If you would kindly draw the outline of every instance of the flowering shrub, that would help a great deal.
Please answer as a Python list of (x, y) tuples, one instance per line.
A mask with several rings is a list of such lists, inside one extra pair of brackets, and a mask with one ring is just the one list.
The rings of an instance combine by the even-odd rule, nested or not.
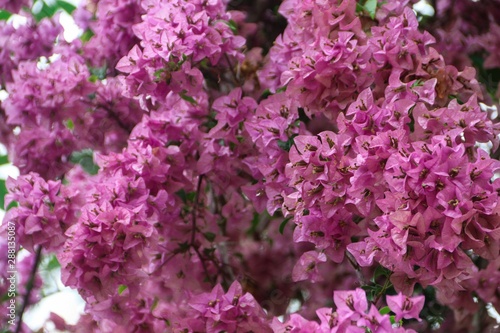
[[(4, 322), (7, 331), (30, 331), (22, 322), (23, 311), (40, 300), (42, 283), (38, 270), (45, 257), (61, 267), (63, 284), (77, 290), (86, 302), (85, 315), (73, 326), (54, 314), (48, 319), (59, 330), (73, 332), (421, 332), (485, 332), (496, 324), (488, 309), (499, 308), (500, 203), (498, 95), (498, 11), (491, 1), (473, 3), (463, 0), (456, 6), (445, 0), (435, 1), (436, 15), (428, 16), (413, 11), (410, 0), (368, 1), (287, 0), (254, 2), (217, 0), (88, 0), (77, 8), (65, 1), (37, 2), (0, 1), (0, 50), (1, 86), (7, 96), (0, 106), (0, 138), (22, 175), (6, 180), (5, 213), (0, 246), (7, 253), (7, 225), (15, 224), (17, 246), (28, 251), (17, 267), (21, 277), (17, 297), (20, 315), (17, 323)], [(70, 42), (64, 40), (58, 17), (61, 10), (71, 13), (84, 34)], [(0, 294), (7, 294), (7, 257), (1, 257)], [(17, 26), (9, 16), (14, 13), (25, 22)], [(479, 18), (471, 14), (476, 9), (488, 19)]]

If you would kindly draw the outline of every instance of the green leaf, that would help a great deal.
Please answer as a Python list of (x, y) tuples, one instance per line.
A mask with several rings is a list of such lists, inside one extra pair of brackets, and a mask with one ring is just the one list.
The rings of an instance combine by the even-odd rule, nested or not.
[(363, 5), (359, 4), (361, 3), (356, 3), (356, 13), (360, 13), (364, 12), (365, 9), (364, 9)]
[(366, 293), (367, 300), (370, 302), (372, 302), (376, 297), (376, 296), (381, 289), (381, 286), (371, 285), (365, 285), (361, 287)]
[(213, 255), (216, 249), (214, 248), (204, 248), (203, 250), (203, 254), (208, 257), (213, 257)]
[(88, 29), (84, 31), (80, 38), (81, 41), (84, 42), (88, 42), (94, 35), (93, 31), (89, 29)]
[(191, 245), (187, 242), (182, 242), (184, 243), (178, 243), (179, 247), (179, 248), (174, 251), (174, 253), (184, 253), (188, 251), (190, 249)]
[(65, 125), (69, 130), (73, 130), (74, 128), (74, 123), (72, 119), (69, 119), (65, 121)]
[(37, 21), (41, 21), (44, 18), (51, 18), (57, 11), (63, 10), (70, 14), (77, 8), (72, 4), (62, 0), (57, 0), (50, 4), (49, 4), (44, 0), (37, 0), (34, 4), (32, 8), (32, 12), (33, 16)]
[(294, 143), (294, 139), (297, 135), (298, 134), (294, 134), (286, 141), (278, 140), (278, 142), (277, 143), (280, 148), (288, 152), (289, 152), (291, 148)]
[(484, 68), (484, 62), (487, 56), (487, 54), (480, 52), (478, 52), (471, 55), (470, 58), (474, 67), (476, 68), (476, 78), (482, 83), (483, 83), (488, 93), (489, 93), (493, 100), (496, 100), (496, 93), (498, 86), (500, 82), (500, 68), (497, 67), (488, 69)]
[[(18, 207), (18, 202), (16, 201), (12, 201), (5, 210), (7, 211), (14, 207)], [(4, 208), (2, 207), (0, 207), (0, 208)]]
[(1, 156), (0, 157), (0, 165), (4, 165), (9, 163), (8, 156), (9, 155), (3, 155)]
[(91, 175), (94, 175), (98, 173), (99, 167), (94, 163), (93, 158), (93, 151), (90, 149), (84, 149), (82, 150), (73, 152), (70, 157), (70, 161), (75, 164), (80, 164), (85, 171)]
[(289, 218), (284, 219), (281, 223), (279, 227), (279, 231), (283, 236), (284, 230), (287, 224), (291, 219), (291, 217), (287, 217)]
[(387, 314), (391, 312), (390, 308), (387, 306), (384, 307), (379, 310), (379, 312), (382, 316), (383, 315)]
[(0, 21), (4, 20), (8, 20), (12, 15), (13, 14), (9, 12), (4, 10), (0, 10)]
[(119, 285), (118, 290), (118, 294), (121, 295), (128, 287), (125, 285)]
[(356, 13), (366, 13), (371, 19), (375, 19), (376, 10), (377, 6), (377, 0), (365, 0), (367, 1), (363, 4), (359, 3), (356, 3)]
[(211, 232), (206, 232), (203, 234), (206, 239), (210, 242), (213, 242), (216, 236), (217, 235)]
[(36, 21), (40, 21), (45, 18), (50, 18), (56, 13), (58, 8), (56, 2), (54, 5), (50, 6), (42, 0), (37, 0), (33, 5), (32, 10), (32, 14)]
[(159, 303), (159, 298), (157, 297), (155, 297), (150, 309), (151, 313), (154, 309), (155, 310)]
[(377, 278), (381, 276), (383, 276), (387, 278), (390, 277), (390, 276), (392, 272), (388, 269), (382, 266), (377, 266), (377, 268), (376, 268), (372, 279), (370, 280), (374, 283), (376, 283)]
[(411, 133), (413, 133), (415, 129), (415, 120), (413, 116), (413, 112), (414, 106), (412, 106), (409, 111), (408, 113), (410, 120), (409, 124), (408, 122), (407, 124), (409, 128)]
[(235, 35), (236, 34), (238, 33), (238, 28), (236, 22), (232, 20), (228, 20), (230, 21), (227, 21), (227, 24)]
[(273, 95), (271, 91), (268, 89), (266, 89), (261, 95), (259, 99), (260, 100), (264, 100), (268, 98), (269, 96)]
[(185, 204), (194, 202), (196, 196), (196, 192), (195, 191), (189, 192), (187, 192), (183, 189), (180, 190), (175, 193), (182, 199), (182, 200)]
[(411, 88), (422, 86), (423, 86), (424, 82), (422, 81), (424, 80), (418, 79), (412, 84)]
[(197, 106), (196, 105), (198, 104), (196, 100), (192, 97), (185, 94), (185, 91), (183, 91), (180, 95), (180, 96), (182, 99), (187, 101), (193, 105)]
[(283, 92), (287, 90), (287, 85), (283, 86), (277, 89), (276, 92), (277, 93)]
[(258, 224), (259, 224), (260, 218), (259, 220), (260, 215), (258, 213), (254, 212), (253, 217), (250, 228), (246, 231), (246, 234), (250, 236), (256, 233)]
[[(12, 297), (9, 296), (8, 292), (5, 292), (4, 294), (0, 296), (0, 303), (5, 304), (4, 302), (9, 301)], [(4, 328), (0, 328), (0, 333), (13, 333), (13, 331), (12, 330), (8, 330)], [(14, 290), (14, 294), (16, 297), (19, 296), (19, 293), (15, 291)]]
[(207, 120), (201, 124), (209, 130), (216, 126), (218, 122), (216, 119), (216, 117), (217, 113), (213, 111), (207, 116)]
[(65, 1), (60, 0), (56, 0), (56, 5), (60, 8), (67, 12), (68, 14), (72, 14), (76, 9), (76, 7), (72, 4)]
[(162, 69), (159, 69), (154, 72), (155, 80), (156, 81), (165, 81), (161, 78), (165, 75), (163, 74), (168, 72), (168, 70), (164, 68), (160, 68)]
[(375, 17), (377, 5), (377, 0), (367, 0), (364, 6), (365, 9), (369, 15), (371, 19), (374, 19)]
[(4, 209), (5, 202), (4, 198), (5, 196), (8, 192), (5, 184), (5, 180), (1, 179), (0, 180), (0, 208), (3, 209)]
[[(107, 65), (105, 65), (101, 67), (89, 67), (89, 71), (93, 77), (94, 75), (98, 80), (102, 80), (106, 78), (107, 69)], [(96, 82), (94, 81), (96, 80), (92, 81), (90, 82)]]
[(48, 271), (52, 271), (53, 270), (61, 267), (61, 266), (56, 256), (57, 255), (51, 255), (51, 256), (47, 264), (46, 268)]

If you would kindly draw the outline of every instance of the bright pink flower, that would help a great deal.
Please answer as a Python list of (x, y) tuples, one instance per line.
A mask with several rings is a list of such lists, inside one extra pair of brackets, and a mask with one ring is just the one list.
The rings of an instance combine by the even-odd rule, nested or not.
[(326, 257), (324, 253), (319, 253), (315, 251), (309, 251), (303, 254), (302, 254), (299, 260), (293, 268), (292, 277), (294, 281), (310, 280), (314, 282), (322, 280), (317, 267), (321, 262), (326, 262)]
[(395, 314), (395, 320), (396, 322), (402, 319), (416, 319), (420, 321), (419, 314), (423, 307), (424, 306), (425, 298), (424, 296), (420, 296), (410, 297), (406, 296), (401, 293), (395, 296), (386, 296), (386, 300), (389, 307)]
[(358, 320), (365, 314), (368, 309), (368, 303), (366, 297), (365, 291), (360, 288), (355, 289), (357, 290), (343, 291), (334, 291), (334, 297), (333, 295), (334, 302), (337, 307), (337, 312), (340, 318), (344, 320)]

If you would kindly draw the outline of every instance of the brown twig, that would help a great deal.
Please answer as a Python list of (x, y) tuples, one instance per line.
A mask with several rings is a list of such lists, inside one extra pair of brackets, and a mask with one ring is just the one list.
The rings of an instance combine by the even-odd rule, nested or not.
[(392, 284), (390, 281), (390, 275), (386, 277), (386, 281), (385, 281), (383, 286), (381, 290), (377, 295), (373, 302), (376, 306), (382, 295), (384, 295), (387, 290), (388, 289), (390, 288)]
[(42, 248), (43, 247), (39, 246), (36, 251), (36, 255), (35, 260), (30, 273), (29, 279), (26, 286), (26, 292), (23, 297), (23, 302), (22, 307), (20, 311), (19, 317), (15, 333), (21, 333), (23, 315), (28, 305), (31, 294), (34, 287), (34, 283), (36, 275), (41, 259)]
[(190, 247), (192, 247), (197, 255), (202, 265), (204, 271), (210, 283), (214, 283), (213, 279), (210, 276), (205, 260), (204, 256), (200, 252), (198, 247), (195, 243), (197, 228), (196, 216), (199, 203), (199, 198), (201, 189), (201, 185), (203, 180), (203, 175), (199, 175), (198, 181), (197, 188), (194, 201), (194, 206), (192, 212), (192, 229)]
[(357, 277), (359, 281), (361, 286), (365, 286), (367, 284), (363, 274), (359, 265), (355, 259), (352, 255), (352, 254), (347, 251), (346, 250), (345, 255), (351, 265), (354, 269)]

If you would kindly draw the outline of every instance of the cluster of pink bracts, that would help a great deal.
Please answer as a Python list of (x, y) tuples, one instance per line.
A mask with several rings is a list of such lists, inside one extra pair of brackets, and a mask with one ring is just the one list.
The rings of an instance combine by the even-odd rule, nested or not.
[[(493, 103), (492, 97), (478, 81), (468, 55), (486, 51), (485, 69), (499, 66), (491, 41), (500, 39), (492, 11), (490, 28), (472, 32), (466, 16), (456, 18), (453, 33), (461, 41), (476, 33), (469, 47), (455, 48), (446, 36), (449, 26), (429, 23), (430, 33), (419, 27), (419, 18), (408, 0), (370, 1), (284, 0), (277, 12), (289, 23), (270, 49), (246, 43), (263, 28), (263, 22), (248, 22), (252, 9), (237, 11), (238, 3), (221, 0), (88, 0), (73, 12), (76, 23), (93, 37), (64, 42), (57, 16), (37, 21), (19, 2), (0, 0), (0, 7), (24, 15), (26, 23), (16, 28), (9, 20), (0, 22), (0, 79), (8, 95), (0, 106), (0, 138), (22, 175), (7, 181), (6, 220), (16, 222), (18, 244), (31, 253), (17, 265), (26, 282), (41, 256), (55, 254), (61, 266), (63, 284), (77, 289), (86, 302), (86, 312), (77, 325), (68, 325), (55, 314), (50, 319), (58, 329), (74, 332), (323, 332), (412, 332), (436, 329), (470, 332), (475, 315), (482, 330), (495, 321), (487, 316), (477, 317), (489, 304), (500, 307), (500, 204), (499, 162), (477, 144), (490, 145), (493, 157), (499, 147), (500, 124), (479, 103)], [(31, 305), (38, 301), (42, 281), (35, 273), (33, 286), (20, 289), (19, 304), (27, 291)], [(438, 1), (436, 16), (445, 22), (458, 15), (445, 0)], [(439, 324), (429, 322), (433, 307), (443, 308)], [(288, 313), (298, 303), (298, 313)]]

